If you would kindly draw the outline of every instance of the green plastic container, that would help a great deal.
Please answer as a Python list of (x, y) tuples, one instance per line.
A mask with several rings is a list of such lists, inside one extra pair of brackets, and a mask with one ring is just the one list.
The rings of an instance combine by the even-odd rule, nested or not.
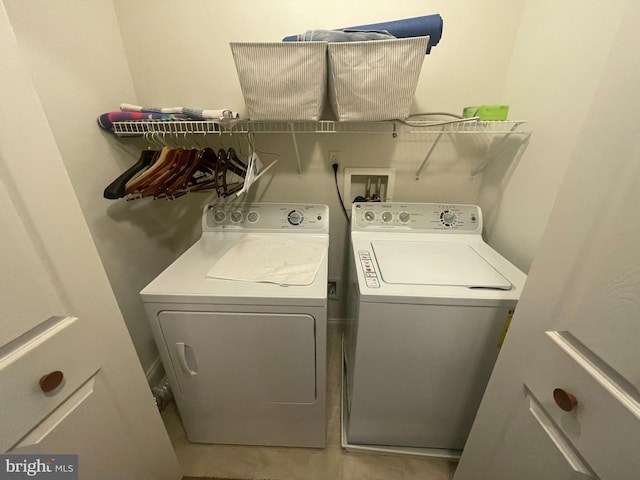
[(463, 118), (478, 117), (483, 121), (503, 121), (507, 119), (509, 109), (509, 105), (482, 105), (478, 106), (473, 106), (465, 107), (463, 111)]

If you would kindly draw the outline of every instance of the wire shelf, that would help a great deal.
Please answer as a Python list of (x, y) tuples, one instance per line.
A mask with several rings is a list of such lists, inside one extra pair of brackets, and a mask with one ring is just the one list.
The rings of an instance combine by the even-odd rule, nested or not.
[(401, 121), (402, 125), (412, 133), (430, 132), (437, 133), (470, 133), (475, 134), (479, 133), (494, 134), (504, 134), (516, 132), (526, 121), (456, 121), (447, 123), (439, 122)]
[(137, 121), (113, 122), (113, 131), (118, 137), (139, 136), (156, 133), (167, 135), (243, 133), (328, 133), (389, 133), (396, 134), (401, 132), (420, 133), (505, 134), (515, 132), (525, 121), (447, 121), (443, 122), (406, 120), (371, 122), (304, 121), (282, 122), (255, 121), (245, 120), (230, 120), (226, 122), (208, 121), (160, 121), (146, 120)]

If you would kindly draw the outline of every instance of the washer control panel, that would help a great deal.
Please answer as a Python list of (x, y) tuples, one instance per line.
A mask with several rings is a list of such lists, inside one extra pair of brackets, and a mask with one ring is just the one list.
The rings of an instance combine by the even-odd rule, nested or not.
[(367, 287), (372, 288), (380, 288), (380, 281), (374, 263), (372, 262), (371, 253), (367, 250), (358, 250), (358, 257), (360, 262), (360, 266), (363, 272), (365, 280)]
[(286, 231), (296, 231), (328, 233), (329, 214), (327, 205), (313, 204), (286, 204), (264, 203), (249, 203), (247, 204), (230, 204), (224, 205), (212, 204), (205, 206), (203, 217), (203, 231), (237, 230)]
[(380, 231), (392, 229), (442, 232), (475, 233), (481, 234), (482, 230), (482, 214), (480, 208), (475, 205), (424, 203), (402, 203), (398, 202), (388, 203), (366, 202), (368, 203), (355, 203), (352, 207), (352, 231), (370, 231), (375, 230)]

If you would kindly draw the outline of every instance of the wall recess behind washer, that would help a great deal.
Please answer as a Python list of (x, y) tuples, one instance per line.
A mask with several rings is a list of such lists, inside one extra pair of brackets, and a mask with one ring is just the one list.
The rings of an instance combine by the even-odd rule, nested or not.
[(346, 168), (344, 171), (344, 197), (345, 207), (349, 212), (356, 197), (362, 197), (370, 201), (378, 201), (387, 202), (392, 201), (395, 181), (395, 168)]

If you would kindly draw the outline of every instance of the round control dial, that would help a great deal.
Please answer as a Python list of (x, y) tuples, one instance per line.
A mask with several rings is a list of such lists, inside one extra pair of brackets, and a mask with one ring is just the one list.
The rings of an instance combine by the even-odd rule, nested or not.
[(440, 217), (440, 221), (442, 225), (449, 227), (454, 227), (457, 223), (458, 218), (455, 212), (449, 210), (445, 210), (441, 212)]
[(401, 211), (403, 212), (400, 212), (398, 217), (400, 222), (403, 223), (408, 223), (410, 219), (411, 215), (407, 212), (405, 211)]
[(288, 217), (287, 218), (289, 223), (296, 226), (302, 224), (303, 220), (304, 220), (304, 216), (302, 212), (298, 210), (293, 210), (288, 213)]
[(252, 211), (248, 213), (247, 217), (247, 221), (252, 224), (257, 222), (259, 219), (259, 213), (255, 211)]
[(384, 211), (381, 216), (383, 221), (383, 222), (388, 223), (392, 221), (393, 217), (392, 213), (388, 211)]
[(232, 212), (230, 217), (232, 222), (234, 223), (238, 223), (242, 221), (243, 217), (243, 216), (242, 212), (238, 211), (233, 211), (235, 212)]
[(370, 210), (364, 212), (364, 219), (368, 222), (373, 222), (371, 221), (375, 220), (375, 212), (374, 212)]
[(214, 212), (214, 218), (215, 222), (220, 223), (224, 221), (226, 217), (226, 213), (223, 211), (219, 210)]

